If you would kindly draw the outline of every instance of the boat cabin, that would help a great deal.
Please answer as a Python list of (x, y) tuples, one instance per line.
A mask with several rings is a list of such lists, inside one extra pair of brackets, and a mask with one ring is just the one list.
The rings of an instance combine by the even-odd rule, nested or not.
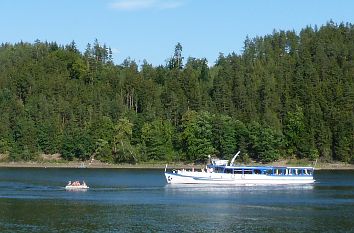
[(239, 174), (245, 175), (246, 174), (250, 174), (274, 176), (312, 176), (313, 174), (313, 168), (311, 167), (259, 167), (239, 166), (241, 167), (232, 166), (218, 165), (210, 164), (209, 166), (208, 164), (208, 169), (213, 171), (215, 173)]

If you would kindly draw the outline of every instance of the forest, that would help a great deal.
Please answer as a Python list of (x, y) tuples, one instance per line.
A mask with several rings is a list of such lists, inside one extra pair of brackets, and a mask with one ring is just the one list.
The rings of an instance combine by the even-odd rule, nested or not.
[(220, 54), (215, 63), (204, 58), (183, 57), (183, 47), (179, 42), (171, 51), (171, 56), (164, 65), (154, 66), (145, 61), (140, 65), (128, 58), (121, 64), (114, 64), (111, 49), (97, 40), (87, 46), (85, 51), (80, 52), (74, 41), (67, 45), (60, 45), (55, 42), (43, 42), (38, 40), (34, 42), (2, 43), (0, 47), (0, 154), (5, 161), (34, 161), (42, 154), (60, 154), (64, 160), (86, 160), (91, 158), (110, 163), (136, 163), (154, 161), (205, 162), (209, 156), (229, 159), (240, 149), (243, 161), (269, 162), (289, 158), (354, 163), (354, 26), (350, 23), (335, 23), (331, 21), (320, 27), (305, 26), (301, 31), (274, 31), (268, 35), (245, 39), (242, 53)]

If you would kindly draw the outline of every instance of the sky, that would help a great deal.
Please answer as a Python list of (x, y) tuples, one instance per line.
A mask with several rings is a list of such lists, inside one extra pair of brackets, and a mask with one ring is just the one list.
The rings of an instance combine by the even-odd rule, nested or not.
[(79, 50), (83, 52), (88, 43), (92, 44), (96, 38), (101, 45), (105, 44), (113, 50), (114, 64), (120, 64), (128, 57), (141, 65), (144, 59), (155, 66), (165, 65), (167, 60), (173, 56), (175, 45), (179, 42), (183, 46), (182, 54), (186, 61), (188, 57), (201, 58), (206, 58), (210, 65), (214, 65), (220, 53), (227, 54), (234, 52), (241, 54), (246, 36), (251, 38), (272, 34), (273, 30), (294, 30), (298, 33), (303, 28), (307, 26), (321, 26), (331, 20), (338, 24), (342, 22), (354, 23), (354, 0), (349, 0), (0, 0), (0, 42), (16, 43), (22, 41), (32, 43), (36, 40), (54, 42), (65, 45), (75, 41)]

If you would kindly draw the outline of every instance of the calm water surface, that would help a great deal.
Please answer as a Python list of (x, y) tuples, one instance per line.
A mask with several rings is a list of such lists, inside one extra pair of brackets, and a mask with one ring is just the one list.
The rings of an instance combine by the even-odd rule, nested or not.
[[(315, 177), (317, 181), (315, 185), (265, 186), (227, 186), (193, 185), (166, 185), (162, 170), (126, 169), (78, 169), (0, 168), (0, 232), (354, 232), (354, 171), (316, 171)], [(89, 191), (66, 191), (64, 187), (68, 180), (85, 180), (90, 187)]]

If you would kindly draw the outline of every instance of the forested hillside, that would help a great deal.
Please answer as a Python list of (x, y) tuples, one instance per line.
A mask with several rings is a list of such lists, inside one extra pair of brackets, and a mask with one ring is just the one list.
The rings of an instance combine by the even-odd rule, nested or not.
[(246, 38), (242, 54), (220, 55), (214, 66), (209, 67), (206, 59), (188, 57), (184, 59), (182, 46), (179, 42), (166, 65), (155, 67), (146, 61), (139, 67), (134, 61), (127, 59), (120, 65), (114, 64), (110, 49), (96, 40), (92, 45), (88, 44), (85, 53), (78, 51), (74, 42), (64, 46), (49, 42), (2, 44), (0, 48), (0, 154), (6, 155), (8, 160), (35, 160), (39, 154), (61, 154), (66, 160), (95, 158), (105, 162), (180, 161), (205, 161), (208, 155), (229, 158), (240, 149), (244, 160), (251, 159), (266, 162), (284, 158), (307, 158), (312, 160), (318, 158), (328, 161), (336, 160), (354, 163), (354, 62), (354, 28), (352, 24), (336, 24), (331, 22), (319, 28), (306, 27), (298, 34), (293, 31), (277, 31), (262, 37)]

